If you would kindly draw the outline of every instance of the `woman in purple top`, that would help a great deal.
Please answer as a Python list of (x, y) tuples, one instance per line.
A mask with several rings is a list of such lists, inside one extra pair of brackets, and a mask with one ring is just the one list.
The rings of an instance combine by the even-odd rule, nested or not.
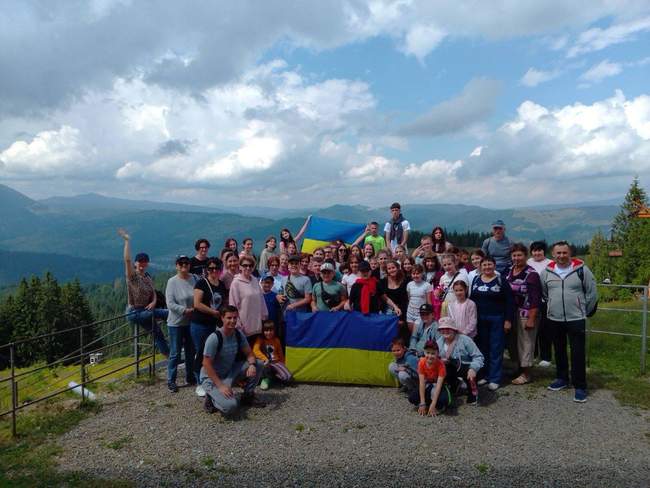
[(518, 358), (521, 374), (511, 382), (516, 385), (522, 385), (530, 382), (530, 370), (533, 365), (534, 353), (539, 317), (538, 313), (541, 303), (541, 284), (539, 276), (533, 267), (527, 264), (528, 253), (526, 246), (520, 243), (514, 243), (511, 248), (512, 266), (507, 276), (507, 280), (510, 284), (514, 297), (516, 309), (515, 320), (511, 331), (510, 344), (511, 358)]

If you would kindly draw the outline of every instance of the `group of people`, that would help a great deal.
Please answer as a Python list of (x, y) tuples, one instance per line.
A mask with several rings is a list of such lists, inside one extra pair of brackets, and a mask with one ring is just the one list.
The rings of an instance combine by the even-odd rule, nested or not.
[[(555, 349), (556, 378), (548, 387), (557, 391), (573, 385), (575, 402), (587, 401), (585, 365), (585, 319), (595, 310), (597, 299), (594, 276), (581, 260), (571, 257), (571, 246), (563, 240), (552, 245), (552, 260), (546, 257), (546, 244), (540, 240), (527, 246), (509, 241), (503, 220), (492, 223), (492, 236), (479, 248), (467, 252), (446, 241), (444, 230), (438, 226), (411, 251), (407, 247), (410, 225), (395, 202), (382, 236), (377, 222), (371, 222), (353, 244), (337, 241), (308, 253), (299, 253), (297, 243), (307, 228), (309, 217), (295, 238), (288, 229), (282, 229), (278, 238), (269, 235), (259, 257), (255, 256), (253, 239), (244, 239), (241, 248), (234, 238), (227, 239), (219, 256), (209, 257), (210, 242), (204, 238), (196, 240), (194, 256), (179, 255), (176, 260), (176, 274), (168, 280), (163, 308), (146, 270), (150, 258), (142, 252), (131, 258), (128, 234), (123, 230), (129, 318), (153, 334), (157, 349), (168, 357), (168, 389), (176, 393), (177, 369), (184, 349), (186, 384), (196, 386), (196, 394), (204, 397), (205, 410), (230, 414), (241, 404), (264, 406), (254, 394), (256, 388), (267, 389), (275, 382), (290, 383), (293, 378), (284, 361), (284, 318), (287, 312), (323, 312), (354, 311), (366, 314), (395, 314), (398, 326), (390, 349), (395, 358), (388, 369), (421, 415), (434, 415), (454, 402), (465, 391), (468, 404), (476, 403), (479, 385), (496, 391), (503, 382), (502, 364), (505, 350), (520, 369), (511, 384), (528, 384), (537, 353), (540, 367), (549, 367)], [(169, 333), (169, 345), (156, 321), (166, 319)], [(233, 384), (244, 388), (239, 401), (232, 391)], [(567, 349), (567, 339), (571, 350), (571, 379)]]

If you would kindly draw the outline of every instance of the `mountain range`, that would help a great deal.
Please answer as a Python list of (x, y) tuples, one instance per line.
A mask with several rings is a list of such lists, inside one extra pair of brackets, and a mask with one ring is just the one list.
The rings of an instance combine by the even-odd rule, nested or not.
[[(193, 254), (193, 243), (197, 237), (207, 237), (213, 243), (213, 252), (217, 254), (227, 237), (252, 237), (260, 246), (267, 235), (277, 235), (282, 227), (289, 227), (295, 234), (309, 214), (330, 218), (362, 223), (375, 220), (383, 224), (389, 215), (388, 208), (374, 208), (358, 205), (336, 205), (319, 209), (285, 209), (261, 207), (213, 207), (115, 198), (91, 194), (35, 200), (5, 185), (0, 185), (0, 263), (3, 269), (0, 275), (0, 285), (14, 282), (26, 275), (51, 270), (64, 281), (76, 275), (83, 281), (106, 281), (121, 275), (122, 240), (116, 234), (116, 228), (124, 227), (132, 234), (134, 253), (144, 249), (151, 255), (153, 267), (169, 268), (178, 253)], [(565, 239), (575, 243), (587, 243), (597, 230), (608, 233), (612, 220), (618, 209), (617, 205), (588, 202), (564, 207), (558, 206), (510, 209), (489, 209), (478, 206), (457, 204), (403, 204), (403, 212), (413, 229), (428, 232), (437, 224), (451, 231), (488, 231), (493, 220), (502, 218), (506, 223), (508, 236), (517, 240), (545, 239), (549, 241)]]

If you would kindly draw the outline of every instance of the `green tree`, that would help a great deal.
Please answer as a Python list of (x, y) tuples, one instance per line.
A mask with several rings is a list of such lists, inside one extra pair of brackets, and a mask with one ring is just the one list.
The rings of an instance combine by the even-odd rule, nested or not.
[(615, 243), (619, 245), (624, 244), (627, 239), (630, 228), (636, 222), (636, 215), (640, 209), (648, 205), (647, 195), (644, 189), (640, 186), (638, 176), (633, 179), (633, 180), (622, 204), (619, 212), (614, 219), (612, 226), (612, 238)]

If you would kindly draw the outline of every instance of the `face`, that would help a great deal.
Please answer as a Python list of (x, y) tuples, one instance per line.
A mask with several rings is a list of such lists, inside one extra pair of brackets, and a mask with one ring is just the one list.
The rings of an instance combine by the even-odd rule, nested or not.
[(458, 286), (454, 286), (453, 290), (454, 294), (457, 299), (458, 300), (463, 301), (466, 297), (466, 293), (465, 289), (461, 286), (460, 285)]
[(351, 255), (359, 257), (361, 256), (361, 250), (356, 246), (355, 246), (351, 248)]
[(326, 247), (324, 250), (324, 257), (327, 259), (331, 259), (333, 256), (333, 252), (331, 247)]
[(375, 270), (378, 269), (379, 265), (377, 259), (373, 257), (374, 258), (371, 258), (369, 262), (371, 270)]
[(369, 228), (371, 235), (376, 236), (377, 234), (378, 229), (376, 224), (371, 224), (369, 227)]
[(405, 249), (400, 246), (396, 248), (395, 253), (395, 258), (398, 260), (400, 260), (404, 258), (405, 256)]
[(237, 322), (238, 314), (237, 312), (227, 312), (223, 315), (222, 319), (223, 325), (224, 328), (234, 330), (236, 327)]
[(302, 258), (300, 262), (300, 267), (301, 271), (305, 272), (309, 269), (309, 265), (310, 261), (309, 258)]
[(442, 239), (442, 231), (440, 229), (436, 229), (434, 233), (434, 237), (437, 241), (438, 240)]
[(442, 328), (444, 329), (439, 329), (439, 331), (442, 336), (445, 340), (445, 341), (449, 342), (453, 341), (454, 338), (456, 334), (454, 330), (450, 329)]
[(269, 273), (273, 276), (275, 276), (277, 274), (279, 267), (279, 263), (274, 261), (272, 264), (269, 264)]
[(564, 267), (570, 263), (571, 257), (571, 251), (569, 246), (562, 245), (558, 245), (553, 248), (553, 255), (554, 259), (560, 266)]
[(321, 260), (324, 259), (325, 255), (323, 249), (318, 249), (314, 251), (314, 257), (315, 257)]
[(511, 253), (511, 258), (514, 266), (519, 267), (524, 266), (526, 263), (527, 257), (525, 253), (521, 251), (516, 251)]
[(290, 234), (287, 230), (283, 230), (281, 233), (281, 237), (284, 239), (289, 239), (290, 235)]
[(356, 274), (358, 273), (359, 265), (359, 261), (357, 260), (351, 260), (350, 263), (350, 269), (351, 273)]
[(273, 281), (268, 280), (264, 280), (263, 282), (262, 280), (261, 286), (264, 293), (267, 293), (271, 291), (273, 285)]
[(430, 238), (429, 239), (425, 239), (421, 240), (421, 245), (423, 249), (423, 250), (428, 251), (426, 250), (431, 250), (432, 246), (432, 242)]
[(541, 249), (536, 249), (532, 251), (531, 252), (532, 256), (535, 261), (543, 261), (545, 258), (545, 254), (543, 250)]
[(382, 268), (384, 268), (388, 259), (388, 258), (385, 254), (381, 253), (377, 258), (379, 265)]
[(246, 252), (250, 252), (252, 250), (253, 246), (253, 242), (252, 240), (248, 240), (243, 243), (244, 249)]
[(205, 242), (201, 242), (199, 246), (198, 251), (198, 258), (202, 260), (206, 258), (208, 254), (209, 247)]
[(432, 271), (435, 269), (435, 263), (433, 259), (426, 259), (424, 262), (425, 269)]
[(248, 278), (250, 277), (253, 269), (253, 263), (247, 260), (245, 260), (240, 263), (240, 268), (243, 275)]
[(135, 267), (137, 272), (144, 273), (146, 270), (149, 264), (149, 262), (147, 261), (138, 261), (136, 262), (135, 263)]
[(389, 263), (386, 268), (386, 269), (388, 276), (395, 277), (397, 274), (398, 270), (397, 266), (393, 263)]
[(281, 268), (286, 269), (288, 265), (288, 256), (284, 254), (283, 254), (279, 257), (280, 267), (283, 267)]
[(320, 274), (320, 265), (322, 264), (316, 261), (314, 261), (310, 264), (312, 273), (316, 276), (319, 276)]
[(479, 268), (482, 258), (480, 255), (472, 254), (471, 257), (471, 261), (472, 265), (476, 268)]
[(367, 256), (372, 256), (374, 252), (374, 249), (372, 245), (370, 244), (366, 244), (364, 247), (364, 255)]
[(189, 261), (183, 261), (177, 264), (176, 265), (176, 269), (178, 274), (180, 274), (184, 275), (189, 273), (190, 263)]
[(272, 340), (275, 336), (275, 332), (273, 328), (265, 328), (263, 331), (264, 337), (268, 340)]
[(277, 243), (275, 238), (271, 239), (269, 239), (268, 243), (267, 241), (267, 246), (270, 250), (274, 250), (276, 247)]
[(227, 266), (230, 271), (237, 270), (239, 269), (239, 261), (237, 257), (235, 256), (230, 256), (227, 261)]
[(296, 261), (290, 261), (288, 265), (288, 270), (289, 268), (290, 273), (295, 274), (299, 273), (299, 263)]
[(481, 273), (482, 273), (489, 276), (493, 275), (495, 271), (495, 264), (491, 261), (487, 260), (483, 260), (481, 263)]
[(450, 259), (444, 259), (442, 262), (442, 266), (445, 271), (447, 274), (451, 274), (456, 272), (456, 267), (454, 262)]
[(413, 267), (413, 265), (409, 260), (405, 260), (402, 266), (404, 271), (408, 273), (410, 273)]
[(438, 351), (434, 349), (428, 349), (424, 351), (426, 360), (429, 362), (433, 362), (434, 360), (438, 358)]
[(396, 208), (391, 208), (390, 210), (392, 218), (395, 219), (396, 219), (399, 217), (400, 213), (400, 209)]
[(297, 249), (295, 243), (292, 243), (292, 242), (287, 245), (287, 250), (289, 253), (289, 254), (293, 255), (297, 254)]
[(428, 324), (432, 321), (433, 317), (433, 314), (430, 312), (420, 312), (420, 317), (424, 323)]
[(420, 271), (421, 270), (416, 270), (414, 269), (411, 273), (412, 279), (417, 282), (421, 281), (422, 279), (422, 275)]
[(324, 282), (329, 283), (332, 281), (334, 273), (332, 271), (326, 270), (322, 270), (324, 271), (320, 271), (322, 277)]
[(505, 228), (504, 227), (496, 226), (492, 228), (493, 232), (493, 236), (498, 240), (501, 240), (503, 237), (505, 232)]
[(235, 251), (237, 250), (237, 242), (233, 239), (228, 242), (228, 246), (227, 246), (230, 250)]
[(462, 264), (467, 264), (469, 260), (469, 254), (465, 253), (461, 253), (459, 256), (459, 262)]
[(338, 249), (338, 255), (340, 259), (345, 259), (345, 258), (347, 254), (347, 248), (345, 247), (341, 247), (339, 248)]
[(391, 352), (396, 359), (401, 359), (404, 355), (406, 351), (405, 347), (403, 345), (399, 344), (393, 344), (391, 347)]

